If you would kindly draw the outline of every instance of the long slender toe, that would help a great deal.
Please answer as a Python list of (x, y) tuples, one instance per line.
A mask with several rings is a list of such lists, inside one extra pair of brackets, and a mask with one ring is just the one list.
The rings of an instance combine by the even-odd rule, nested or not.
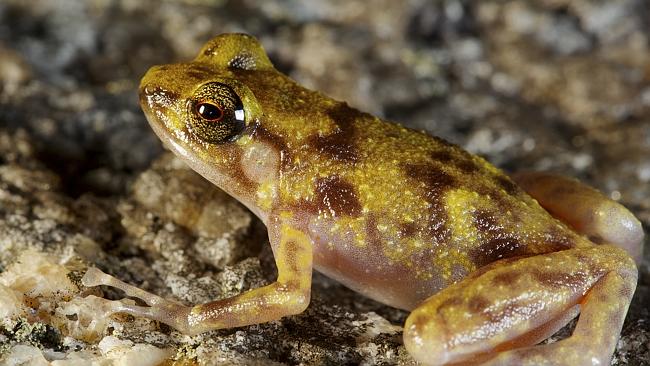
[(90, 267), (82, 278), (81, 281), (84, 286), (89, 287), (103, 285), (113, 287), (122, 290), (128, 296), (137, 298), (145, 302), (150, 306), (154, 306), (158, 304), (163, 304), (169, 301), (158, 296), (126, 283), (114, 277), (103, 272), (95, 267)]

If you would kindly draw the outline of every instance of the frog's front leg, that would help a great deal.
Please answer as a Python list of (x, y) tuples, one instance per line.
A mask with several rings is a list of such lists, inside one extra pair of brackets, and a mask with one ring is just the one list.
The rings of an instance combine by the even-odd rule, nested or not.
[(108, 285), (122, 290), (129, 296), (143, 300), (149, 306), (140, 306), (125, 304), (121, 302), (95, 298), (103, 308), (105, 314), (122, 313), (145, 317), (167, 324), (185, 334), (197, 334), (209, 330), (236, 327), (276, 320), (285, 316), (301, 313), (308, 306), (310, 298), (312, 271), (312, 245), (308, 236), (288, 224), (277, 221), (274, 225), (269, 226), (269, 235), (273, 249), (278, 272), (277, 281), (267, 286), (255, 289), (234, 297), (190, 307), (178, 304), (147, 292), (123, 282), (94, 268), (89, 269), (82, 279), (82, 283), (86, 286)]
[[(411, 313), (405, 324), (404, 341), (409, 353), (425, 365), (438, 365), (461, 362), (474, 363), (485, 362), (496, 365), (608, 365), (636, 285), (637, 271), (634, 262), (623, 249), (609, 245), (578, 248), (530, 257), (506, 259), (489, 265), (485, 268), (429, 298)], [(572, 337), (549, 345), (535, 345), (550, 336), (575, 316), (579, 311), (580, 316)]]

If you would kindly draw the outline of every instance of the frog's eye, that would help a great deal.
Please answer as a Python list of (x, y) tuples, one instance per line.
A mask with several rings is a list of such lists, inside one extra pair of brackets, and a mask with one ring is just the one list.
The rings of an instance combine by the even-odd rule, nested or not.
[(245, 125), (245, 115), (243, 105), (237, 94), (228, 86), (224, 84), (216, 82), (213, 82), (202, 85), (196, 92), (190, 102), (189, 109), (190, 116), (189, 121), (189, 131), (202, 140), (209, 143), (220, 143), (230, 141), (236, 137), (243, 129)]
[(217, 122), (221, 120), (224, 116), (223, 111), (220, 107), (214, 104), (207, 102), (201, 102), (196, 105), (196, 113), (203, 119), (207, 121)]

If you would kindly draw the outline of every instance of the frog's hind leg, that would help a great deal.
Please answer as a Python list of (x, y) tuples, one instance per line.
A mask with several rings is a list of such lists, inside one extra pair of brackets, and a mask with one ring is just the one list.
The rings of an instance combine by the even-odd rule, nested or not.
[[(425, 365), (439, 365), (461, 363), (483, 363), (521, 365), (563, 365), (608, 364), (612, 354), (636, 285), (637, 273), (634, 262), (624, 250), (608, 244), (567, 250), (553, 253), (492, 263), (488, 268), (445, 289), (428, 299), (410, 314), (403, 329), (405, 346), (411, 355)], [(536, 346), (540, 341), (550, 336), (575, 316), (579, 309), (581, 314), (574, 332), (571, 337), (553, 344)]]
[(554, 343), (516, 349), (502, 353), (487, 364), (495, 365), (609, 365), (616, 345), (633, 291), (632, 282), (611, 271), (601, 278), (589, 291), (581, 301), (581, 312), (580, 317), (571, 337)]
[(543, 172), (522, 172), (512, 176), (513, 180), (555, 217), (572, 227), (577, 231), (587, 236), (594, 242), (598, 244), (606, 243), (613, 244), (625, 249), (635, 260), (639, 264), (642, 256), (644, 234), (641, 224), (630, 211), (620, 204), (608, 198), (598, 191), (574, 179)]

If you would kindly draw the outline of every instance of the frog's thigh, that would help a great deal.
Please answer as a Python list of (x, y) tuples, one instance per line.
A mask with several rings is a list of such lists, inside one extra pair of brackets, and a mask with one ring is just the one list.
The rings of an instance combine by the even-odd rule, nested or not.
[[(606, 364), (611, 356), (636, 284), (637, 274), (633, 261), (624, 250), (610, 245), (603, 245), (569, 250), (515, 260), (496, 262), (483, 272), (469, 277), (429, 298), (409, 315), (404, 328), (404, 342), (409, 353), (423, 364), (432, 365), (460, 362), (497, 362), (494, 364), (541, 364), (568, 365), (591, 364), (593, 359)], [(548, 337), (565, 324), (576, 314), (578, 309), (582, 312), (572, 337), (549, 346), (532, 346)]]
[(267, 286), (251, 290), (238, 296), (191, 307), (184, 306), (149, 293), (121, 281), (94, 268), (89, 269), (82, 279), (82, 283), (86, 286), (106, 285), (123, 290), (127, 295), (141, 299), (150, 306), (137, 306), (95, 297), (91, 299), (107, 315), (114, 313), (124, 313), (144, 317), (165, 323), (186, 334), (195, 334), (209, 330), (236, 327), (264, 322), (278, 319), (284, 316), (300, 313), (309, 305), (312, 270), (312, 244), (307, 235), (289, 226), (278, 223), (275, 227), (279, 231), (270, 237), (273, 243), (278, 275), (277, 281)]
[(598, 191), (574, 179), (549, 173), (537, 172), (516, 173), (512, 178), (529, 194), (553, 215), (587, 236), (596, 243), (609, 243), (622, 247), (629, 252), (638, 264), (641, 260), (643, 244), (643, 230), (641, 224), (630, 211), (620, 204), (608, 198)]

